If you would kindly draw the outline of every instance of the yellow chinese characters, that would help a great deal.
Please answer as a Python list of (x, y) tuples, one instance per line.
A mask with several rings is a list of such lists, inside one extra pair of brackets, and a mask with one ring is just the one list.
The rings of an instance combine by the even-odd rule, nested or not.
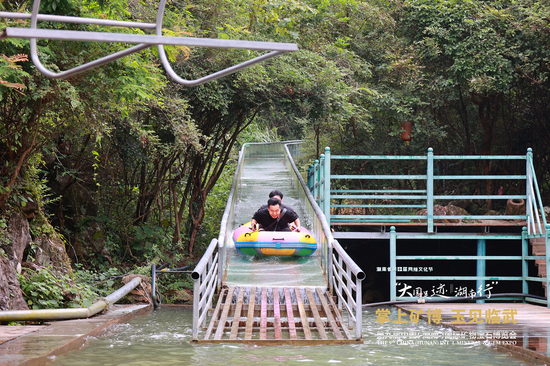
[[(452, 309), (451, 319), (450, 324), (479, 324), (483, 323), (492, 324), (503, 324), (510, 323), (517, 324), (517, 320), (515, 317), (517, 314), (517, 309), (504, 309), (500, 310), (492, 309), (487, 309), (484, 311), (481, 309), (470, 309), (468, 314), (465, 309)], [(425, 314), (425, 317), (428, 323), (441, 324), (442, 320), (442, 309), (430, 309), (426, 310), (418, 309), (411, 309), (409, 313), (404, 312), (398, 308), (397, 319), (393, 320), (390, 319), (390, 309), (377, 309), (376, 312), (377, 317), (375, 321), (381, 324), (388, 323), (394, 323), (398, 324), (407, 323), (413, 323), (417, 324), (420, 318), (421, 314)]]

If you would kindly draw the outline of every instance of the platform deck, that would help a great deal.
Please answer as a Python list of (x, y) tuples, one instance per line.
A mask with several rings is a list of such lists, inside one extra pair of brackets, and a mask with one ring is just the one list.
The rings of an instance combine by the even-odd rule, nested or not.
[(206, 343), (246, 343), (270, 345), (285, 344), (333, 344), (360, 343), (363, 339), (356, 339), (347, 326), (339, 310), (328, 292), (318, 287), (308, 288), (280, 287), (247, 287), (232, 286), (223, 288), (204, 334), (197, 342)]

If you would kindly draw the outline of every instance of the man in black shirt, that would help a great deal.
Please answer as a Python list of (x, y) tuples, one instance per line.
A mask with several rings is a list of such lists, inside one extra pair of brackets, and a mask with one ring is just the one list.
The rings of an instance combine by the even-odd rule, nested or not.
[(254, 215), (251, 221), (251, 229), (255, 230), (257, 224), (260, 224), (260, 229), (268, 231), (291, 231), (289, 227), (289, 223), (294, 223), (298, 232), (301, 228), (299, 217), (293, 209), (288, 206), (284, 206), (281, 210), (282, 204), (278, 198), (270, 198), (268, 201), (267, 206), (262, 206)]
[[(274, 190), (269, 193), (269, 198), (276, 198), (280, 200), (281, 202), (281, 211), (285, 209), (285, 208), (294, 211), (291, 207), (284, 204), (283, 201), (283, 193), (279, 190)], [(259, 208), (262, 209), (269, 207), (266, 205), (263, 205)]]

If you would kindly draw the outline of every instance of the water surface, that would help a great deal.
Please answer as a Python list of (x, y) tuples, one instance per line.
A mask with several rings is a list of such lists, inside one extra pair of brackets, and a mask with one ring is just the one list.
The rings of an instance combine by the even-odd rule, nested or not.
[[(418, 324), (397, 324), (389, 323), (379, 324), (374, 309), (364, 311), (363, 344), (336, 346), (259, 346), (240, 344), (207, 344), (195, 345), (190, 343), (192, 336), (192, 308), (163, 308), (150, 314), (133, 319), (130, 323), (116, 325), (105, 337), (91, 338), (83, 349), (60, 356), (53, 360), (53, 365), (59, 366), (90, 365), (135, 365), (139, 366), (154, 365), (317, 365), (321, 364), (360, 365), (415, 365), (435, 365), (472, 366), (529, 365), (527, 363), (495, 350), (490, 346), (483, 343), (465, 340), (438, 344), (449, 337), (450, 333), (459, 333), (446, 328), (427, 324), (421, 320)], [(417, 336), (423, 336), (425, 341), (422, 346)], [(383, 334), (391, 334), (390, 338), (384, 339)], [(392, 320), (396, 311), (392, 309)], [(391, 340), (396, 342), (389, 344)]]

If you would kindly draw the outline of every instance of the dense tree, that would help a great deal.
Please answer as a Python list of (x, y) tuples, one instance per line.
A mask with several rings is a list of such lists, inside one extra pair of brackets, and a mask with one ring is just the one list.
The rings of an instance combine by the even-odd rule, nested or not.
[[(52, 80), (38, 74), (28, 59), (28, 41), (11, 39), (0, 42), (0, 102), (3, 108), (0, 117), (0, 205), (5, 212), (28, 200), (43, 197), (46, 186), (51, 190), (46, 210), (53, 224), (67, 237), (77, 257), (95, 264), (111, 260), (140, 262), (158, 258), (182, 261), (184, 256), (198, 254), (211, 238), (202, 236), (217, 218), (207, 217), (209, 194), (216, 190), (216, 203), (221, 200), (215, 183), (224, 183), (244, 131), (268, 131), (262, 138), (306, 139), (306, 150), (314, 159), (329, 145), (335, 153), (366, 154), (423, 154), (430, 145), (440, 154), (523, 154), (528, 146), (534, 147), (538, 166), (550, 168), (550, 160), (543, 152), (548, 151), (549, 40), (548, 6), (531, 0), (479, 1), (412, 0), (408, 1), (311, 0), (270, 2), (263, 0), (169, 2), (164, 19), (164, 35), (297, 43), (301, 51), (279, 57), (199, 87), (187, 88), (166, 79), (157, 61), (156, 49), (147, 50), (65, 80)], [(174, 47), (165, 47), (176, 73), (187, 79), (198, 78), (260, 55), (257, 51)], [(43, 11), (48, 13), (154, 22), (157, 5), (119, 0), (79, 2), (43, 1)], [(129, 45), (39, 41), (40, 58), (51, 70), (64, 70), (119, 50)], [(413, 141), (407, 146), (399, 139), (401, 121), (413, 121)], [(40, 23), (40, 27), (103, 31), (99, 26)], [(4, 21), (7, 26), (27, 26), (26, 21)], [(14, 11), (9, 3), (2, 3), (3, 10)], [(482, 167), (487, 173), (496, 167), (488, 165)], [(495, 188), (489, 185), (484, 189), (490, 194)]]
[[(541, 15), (536, 13), (540, 4), (527, 1), (499, 1), (489, 2), (467, 1), (414, 0), (405, 3), (399, 14), (404, 37), (409, 40), (417, 58), (425, 68), (423, 73), (426, 79), (425, 89), (432, 113), (440, 125), (448, 124), (448, 130), (454, 130), (468, 153), (492, 155), (499, 140), (498, 130), (512, 127), (508, 120), (507, 104), (518, 103), (530, 109), (528, 100), (521, 100), (521, 90), (526, 84), (539, 85), (546, 81), (548, 73), (545, 45), (540, 36), (540, 27), (535, 28), (529, 25)], [(487, 181), (486, 194), (494, 194), (493, 181)], [(491, 161), (484, 161), (484, 173), (489, 174), (492, 168)], [(499, 142), (499, 150), (510, 151)], [(478, 135), (481, 141), (475, 141)], [(521, 126), (516, 125), (513, 130)]]

